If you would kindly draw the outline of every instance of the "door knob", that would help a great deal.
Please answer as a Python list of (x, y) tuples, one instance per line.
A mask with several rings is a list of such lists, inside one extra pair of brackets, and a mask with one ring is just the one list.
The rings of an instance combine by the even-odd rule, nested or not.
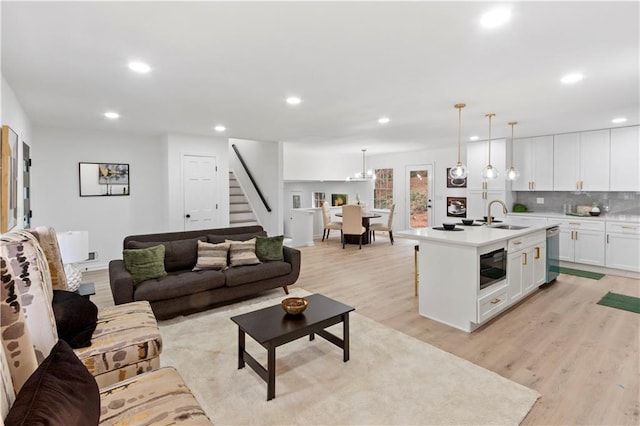
[(186, 214), (186, 218), (190, 218), (192, 216), (190, 214)]

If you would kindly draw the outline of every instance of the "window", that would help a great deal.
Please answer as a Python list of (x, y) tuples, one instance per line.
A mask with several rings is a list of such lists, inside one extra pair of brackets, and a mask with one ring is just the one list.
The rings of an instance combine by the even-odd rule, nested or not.
[(393, 203), (393, 168), (387, 168), (385, 169), (375, 169), (375, 175), (376, 177), (374, 191), (374, 208), (379, 209), (389, 209)]
[(325, 200), (325, 193), (323, 192), (314, 192), (313, 195), (313, 207), (317, 208), (321, 207)]

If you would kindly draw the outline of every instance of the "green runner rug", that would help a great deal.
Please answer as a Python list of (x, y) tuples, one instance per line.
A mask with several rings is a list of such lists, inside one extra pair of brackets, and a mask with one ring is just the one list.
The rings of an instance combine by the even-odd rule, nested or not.
[(605, 274), (597, 273), (593, 272), (574, 269), (563, 267), (559, 267), (559, 272), (564, 274), (577, 276), (587, 278), (598, 280), (605, 276)]
[(597, 303), (604, 306), (613, 307), (619, 309), (625, 310), (636, 313), (640, 313), (640, 298), (625, 295), (609, 292)]

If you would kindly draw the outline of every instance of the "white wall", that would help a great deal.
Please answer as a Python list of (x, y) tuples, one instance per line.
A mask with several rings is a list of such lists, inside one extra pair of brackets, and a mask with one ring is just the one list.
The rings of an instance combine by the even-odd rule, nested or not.
[[(258, 141), (239, 139), (229, 139), (229, 164), (249, 201), (252, 208), (260, 223), (269, 235), (283, 235), (283, 144), (279, 142)], [(268, 212), (259, 197), (232, 148), (234, 143), (250, 171), (260, 190), (272, 211)]]
[[(285, 181), (344, 181), (348, 176), (352, 176), (356, 173), (362, 171), (362, 152), (356, 151), (348, 154), (340, 153), (338, 154), (329, 149), (324, 149), (318, 144), (311, 145), (288, 143), (284, 143), (284, 164), (283, 177)], [(368, 159), (369, 155), (367, 153), (367, 169), (371, 169)]]
[(17, 228), (23, 228), (23, 175), (22, 171), (23, 157), (23, 152), (22, 147), (23, 141), (33, 149), (32, 130), (30, 122), (14, 92), (6, 80), (2, 76), (1, 80), (0, 93), (1, 104), (0, 109), (1, 113), (0, 118), (0, 125), (7, 125), (18, 134), (19, 138), (18, 155), (18, 163), (20, 166), (18, 171), (17, 194), (18, 199), (17, 220)]
[(227, 227), (229, 223), (229, 185), (228, 181), (229, 159), (228, 142), (226, 138), (210, 136), (205, 137), (201, 136), (180, 134), (169, 134), (164, 137), (166, 149), (167, 165), (167, 192), (168, 230), (173, 231), (184, 231), (184, 214), (183, 182), (182, 159), (184, 155), (210, 156), (215, 157), (218, 168), (217, 177), (217, 201), (218, 207), (216, 227)]
[[(57, 231), (80, 230), (89, 230), (89, 250), (98, 253), (97, 261), (84, 265), (90, 269), (105, 267), (110, 260), (122, 258), (122, 240), (127, 235), (168, 231), (167, 192), (167, 159), (162, 138), (118, 133), (34, 127), (33, 136), (37, 148), (32, 150), (32, 207), (33, 213), (32, 226), (53, 226)], [(107, 196), (79, 197), (79, 162), (129, 163), (130, 169), (130, 196)]]

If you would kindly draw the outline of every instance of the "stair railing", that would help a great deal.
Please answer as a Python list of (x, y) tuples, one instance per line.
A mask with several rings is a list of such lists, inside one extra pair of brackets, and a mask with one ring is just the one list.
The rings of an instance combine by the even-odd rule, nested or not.
[(235, 144), (232, 144), (232, 147), (249, 178), (252, 184), (261, 200), (265, 207), (268, 212), (271, 212), (272, 210), (269, 205), (259, 188), (256, 182), (248, 168), (243, 158), (239, 152)]

